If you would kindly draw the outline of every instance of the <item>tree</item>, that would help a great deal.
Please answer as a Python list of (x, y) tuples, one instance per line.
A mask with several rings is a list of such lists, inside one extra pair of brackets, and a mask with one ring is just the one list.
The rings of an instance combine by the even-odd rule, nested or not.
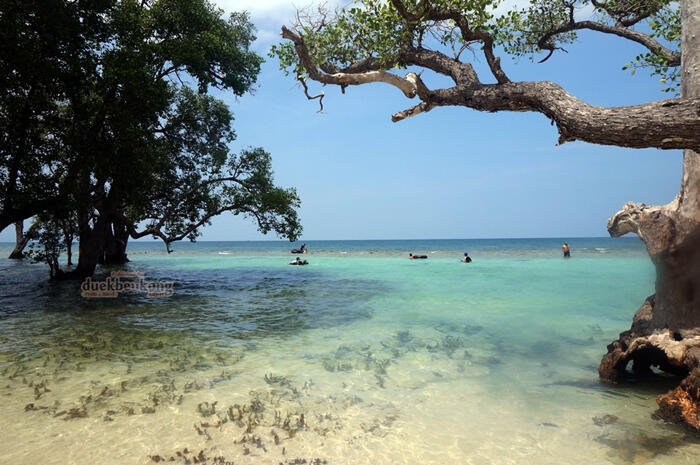
[(57, 222), (50, 219), (37, 219), (36, 223), (37, 227), (36, 231), (37, 241), (32, 244), (27, 254), (35, 263), (46, 263), (49, 268), (49, 274), (52, 279), (56, 278), (62, 274), (59, 262), (60, 254), (66, 251), (67, 247), (61, 225)]
[[(262, 232), (272, 231), (294, 240), (302, 231), (295, 211), (300, 202), (294, 190), (274, 187), (269, 154), (260, 149), (245, 150), (241, 155), (230, 154), (229, 144), (235, 139), (230, 111), (224, 103), (206, 94), (210, 87), (231, 91), (239, 97), (253, 88), (263, 60), (249, 48), (256, 36), (246, 13), (233, 13), (228, 19), (207, 0), (56, 0), (20, 2), (0, 0), (0, 35), (11, 44), (9, 53), (0, 53), (0, 66), (17, 79), (0, 79), (4, 100), (0, 100), (0, 134), (9, 143), (0, 147), (0, 228), (38, 214), (54, 227), (62, 229), (69, 251), (73, 234), (79, 238), (78, 266), (68, 272), (52, 272), (52, 279), (79, 279), (92, 275), (97, 264), (125, 263), (128, 239), (152, 235), (163, 239), (169, 252), (171, 243), (184, 238), (196, 239), (199, 229), (215, 216), (225, 212), (254, 216)], [(41, 84), (38, 103), (33, 96), (32, 78)], [(52, 78), (33, 72), (32, 61)], [(42, 46), (56, 35), (57, 46)]]
[[(649, 375), (652, 364), (687, 378), (679, 388), (660, 400), (660, 414), (700, 430), (700, 421), (695, 413), (700, 405), (700, 343), (695, 336), (700, 334), (700, 7), (698, 0), (619, 0), (531, 0), (529, 8), (496, 16), (493, 11), (499, 0), (361, 0), (349, 8), (333, 12), (321, 9), (314, 15), (300, 10), (293, 26), (281, 28), (285, 42), (275, 46), (271, 53), (279, 57), (282, 69), (298, 78), (308, 99), (318, 99), (322, 107), (323, 93), (310, 95), (307, 80), (342, 87), (381, 82), (397, 87), (409, 99), (418, 97), (419, 103), (392, 116), (395, 122), (444, 106), (461, 106), (481, 111), (526, 111), (544, 113), (559, 130), (559, 143), (576, 140), (599, 144), (637, 148), (684, 149), (684, 173), (680, 193), (672, 203), (658, 208), (629, 203), (607, 223), (611, 236), (634, 232), (641, 237), (657, 270), (656, 294), (647, 299), (635, 316), (632, 328), (611, 345), (598, 370), (603, 380), (615, 382), (622, 378), (630, 361), (635, 375)], [(576, 38), (576, 32), (587, 29), (638, 43), (645, 51), (625, 67), (630, 69), (649, 68), (672, 93), (680, 80), (680, 97), (632, 106), (604, 108), (584, 103), (553, 82), (512, 82), (497, 56), (499, 49), (516, 56), (541, 54), (543, 62)], [(472, 64), (463, 58), (465, 49), (482, 52), (491, 74), (485, 78), (478, 76)], [(444, 88), (431, 88), (422, 77), (423, 70), (449, 77), (454, 85)], [(577, 9), (582, 7), (593, 7), (594, 13), (591, 19), (577, 19)], [(411, 72), (399, 76), (395, 70), (410, 68)]]
[(97, 64), (94, 53), (88, 52), (104, 35), (105, 23), (103, 18), (114, 2), (103, 0), (85, 0), (74, 2), (59, 0), (0, 0), (0, 84), (0, 231), (12, 224), (61, 205), (58, 194), (64, 190), (58, 179), (69, 164), (59, 149), (62, 140), (54, 136), (59, 126), (64, 126), (64, 104), (74, 91), (82, 87)]

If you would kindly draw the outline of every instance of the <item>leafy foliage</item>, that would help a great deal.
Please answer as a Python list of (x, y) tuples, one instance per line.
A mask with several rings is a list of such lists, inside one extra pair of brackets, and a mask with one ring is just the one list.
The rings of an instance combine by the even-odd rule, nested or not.
[(40, 209), (52, 204), (56, 206), (55, 195), (62, 188), (61, 181), (67, 167), (66, 156), (60, 131), (68, 125), (66, 103), (77, 88), (90, 81), (90, 75), (98, 66), (98, 56), (89, 50), (107, 37), (103, 16), (109, 14), (114, 2), (106, 0), (85, 0), (78, 2), (68, 2), (60, 0), (28, 0), (24, 1), (0, 0), (0, 117), (0, 196), (1, 230), (13, 221), (11, 214), (36, 214)]
[[(543, 58), (541, 54), (561, 49), (577, 40), (579, 27), (568, 27), (584, 15), (584, 20), (603, 25), (635, 28), (640, 31), (651, 30), (650, 35), (674, 52), (679, 51), (680, 33), (680, 17), (678, 4), (670, 0), (531, 0), (529, 7), (496, 13), (501, 0), (405, 0), (401, 2), (412, 19), (406, 19), (391, 2), (380, 0), (356, 0), (350, 7), (333, 12), (321, 9), (314, 13), (301, 11), (293, 28), (301, 35), (315, 65), (325, 71), (344, 70), (354, 63), (371, 60), (374, 69), (404, 68), (399, 52), (406, 47), (427, 48), (440, 51), (459, 60), (464, 50), (482, 46), (478, 33), (488, 33), (496, 44), (513, 57)], [(669, 62), (668, 58), (651, 52), (639, 54), (629, 67), (650, 67), (653, 75), (658, 75), (666, 85), (678, 80), (678, 66)], [(281, 69), (286, 73), (304, 78), (307, 74), (291, 42), (285, 41), (272, 47), (270, 55), (279, 59)], [(465, 38), (449, 12), (456, 12), (466, 19), (470, 35)], [(669, 86), (665, 91), (674, 90)]]
[[(230, 111), (225, 104), (206, 93), (212, 87), (240, 95), (253, 90), (263, 59), (250, 49), (256, 32), (246, 13), (235, 13), (227, 18), (209, 0), (30, 0), (26, 2), (0, 0), (0, 40), (7, 44), (0, 52), (0, 229), (9, 221), (40, 214), (66, 217), (66, 211), (75, 213), (81, 240), (100, 231), (104, 223), (127, 227), (133, 236), (146, 234), (137, 227), (145, 222), (149, 231), (169, 243), (186, 237), (193, 240), (214, 215), (228, 211), (256, 216), (261, 230), (295, 238), (301, 231), (295, 209), (300, 203), (294, 191), (274, 187), (269, 154), (257, 149), (237, 156), (228, 147), (235, 138)], [(225, 185), (246, 181), (246, 195)], [(241, 167), (246, 164), (253, 166), (252, 175)]]
[(59, 263), (59, 258), (62, 253), (66, 251), (67, 247), (65, 240), (65, 236), (61, 224), (57, 221), (49, 219), (50, 220), (38, 220), (39, 226), (33, 235), (34, 242), (31, 242), (27, 255), (34, 263), (46, 263), (49, 268), (50, 278), (54, 279), (62, 272)]
[[(650, 68), (652, 76), (658, 76), (661, 83), (666, 86), (662, 88), (662, 92), (677, 92), (680, 79), (680, 70), (678, 66), (670, 66), (667, 59), (661, 56), (648, 52), (637, 55), (633, 61), (623, 66), (623, 69), (630, 69), (633, 75), (638, 68)], [(681, 21), (680, 12), (677, 6), (667, 5), (659, 10), (656, 14), (651, 15), (648, 24), (651, 30), (651, 36), (664, 42), (670, 44), (677, 50), (681, 37)]]

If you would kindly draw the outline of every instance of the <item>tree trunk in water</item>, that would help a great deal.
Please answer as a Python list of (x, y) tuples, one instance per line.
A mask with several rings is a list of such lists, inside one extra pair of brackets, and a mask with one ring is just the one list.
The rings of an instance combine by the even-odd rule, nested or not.
[(66, 233), (65, 235), (66, 251), (67, 258), (66, 265), (68, 266), (72, 266), (72, 250), (73, 234), (70, 234)]
[(100, 215), (91, 228), (87, 220), (82, 220), (80, 225), (79, 242), (79, 252), (78, 263), (75, 269), (65, 273), (58, 273), (55, 279), (63, 280), (72, 279), (83, 279), (93, 275), (97, 265), (103, 254), (104, 238), (110, 223)]
[(23, 221), (18, 221), (14, 223), (15, 227), (16, 235), (16, 245), (11, 253), (8, 258), (11, 259), (22, 259), (24, 256), (23, 251), (27, 244), (29, 240), (29, 236), (24, 234)]
[[(608, 221), (608, 230), (612, 236), (619, 236), (629, 232), (636, 232), (644, 242), (657, 271), (656, 291), (635, 314), (631, 329), (620, 334), (620, 338), (608, 346), (608, 352), (602, 359), (599, 372), (603, 381), (616, 382), (626, 373), (627, 366), (631, 361), (633, 374), (639, 376), (650, 375), (650, 366), (657, 366), (665, 371), (686, 377), (679, 387), (660, 397), (658, 415), (670, 421), (682, 423), (700, 433), (700, 402), (700, 153), (685, 149), (681, 189), (675, 200), (664, 206), (649, 207), (643, 204), (628, 204)], [(683, 0), (681, 4), (682, 14), (682, 36), (681, 97), (700, 97), (700, 2), (696, 0)]]
[(104, 246), (104, 252), (100, 260), (100, 264), (112, 265), (123, 264), (129, 261), (126, 253), (126, 249), (129, 237), (129, 233), (126, 226), (119, 222), (113, 221), (110, 227), (107, 227)]

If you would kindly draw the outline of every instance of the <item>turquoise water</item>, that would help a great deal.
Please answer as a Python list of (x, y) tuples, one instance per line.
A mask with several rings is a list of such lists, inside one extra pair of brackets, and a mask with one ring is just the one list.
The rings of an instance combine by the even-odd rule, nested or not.
[[(644, 386), (604, 386), (597, 381), (597, 365), (608, 343), (629, 326), (634, 311), (653, 290), (653, 269), (638, 239), (571, 239), (572, 259), (560, 258), (561, 239), (414, 241), (307, 241), (309, 266), (289, 267), (289, 242), (211, 242), (175, 245), (176, 253), (167, 255), (157, 243), (130, 244), (127, 270), (144, 272), (146, 279), (174, 281), (174, 294), (164, 299), (125, 294), (115, 299), (81, 299), (79, 283), (48, 283), (44, 267), (0, 260), (0, 427), (3, 432), (0, 463), (16, 464), (57, 463), (152, 463), (173, 458), (173, 463), (356, 463), (361, 464), (486, 463), (636, 463), (665, 464), (696, 463), (700, 445), (682, 431), (652, 418), (656, 396), (667, 389), (671, 381)], [(408, 261), (408, 252), (428, 254), (429, 260)], [(465, 249), (475, 259), (470, 265), (458, 262)]]

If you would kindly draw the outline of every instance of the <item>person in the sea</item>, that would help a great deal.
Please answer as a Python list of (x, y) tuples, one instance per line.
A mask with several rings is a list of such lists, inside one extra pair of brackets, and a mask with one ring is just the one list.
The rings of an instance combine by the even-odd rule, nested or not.
[(468, 252), (464, 252), (464, 257), (461, 261), (465, 263), (470, 263), (472, 260), (470, 256), (469, 258)]
[(564, 242), (563, 246), (562, 244), (562, 249), (563, 255), (565, 258), (569, 258), (570, 256), (570, 247), (568, 244), (568, 242)]
[(425, 255), (414, 255), (413, 253), (409, 253), (409, 259), (426, 259), (429, 258)]
[(300, 257), (296, 257), (292, 262), (289, 262), (289, 265), (304, 265), (308, 264), (308, 261), (306, 260), (301, 261)]
[(306, 246), (304, 242), (299, 249), (291, 249), (291, 253), (296, 254), (306, 254), (307, 252)]

